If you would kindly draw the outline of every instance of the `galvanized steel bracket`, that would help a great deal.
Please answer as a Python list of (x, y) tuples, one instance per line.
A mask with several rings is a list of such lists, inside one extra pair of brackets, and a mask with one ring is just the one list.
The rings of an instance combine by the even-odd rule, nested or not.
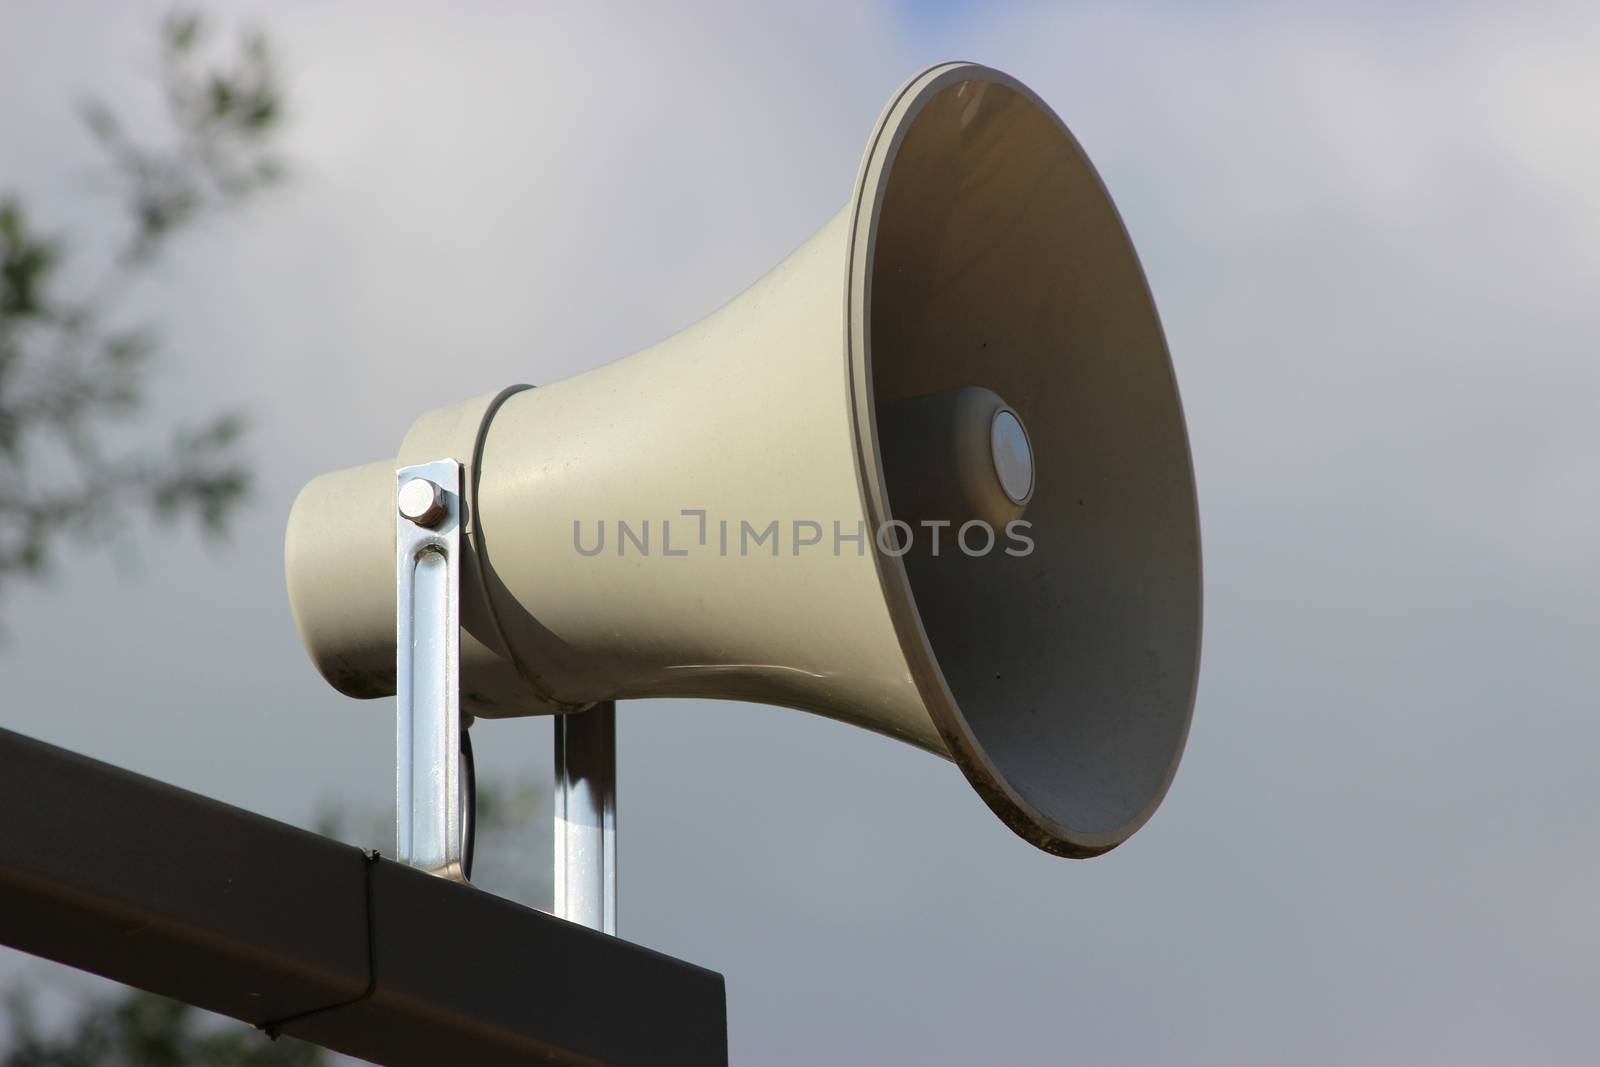
[(467, 882), (464, 854), (467, 829), (461, 763), (460, 658), (459, 647), (461, 567), (462, 466), (452, 458), (399, 468), (396, 477), (396, 663), (397, 731), (396, 777), (397, 857), (400, 862), (455, 881)]

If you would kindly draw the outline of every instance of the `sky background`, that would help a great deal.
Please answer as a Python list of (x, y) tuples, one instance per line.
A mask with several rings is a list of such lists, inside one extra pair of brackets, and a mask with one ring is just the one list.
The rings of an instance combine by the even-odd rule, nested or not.
[[(1206, 633), (1199, 697), (1187, 755), (1162, 810), (1128, 845), (1091, 862), (1046, 857), (1004, 830), (952, 765), (880, 737), (791, 711), (716, 702), (632, 702), (620, 710), (621, 929), (625, 937), (725, 973), (735, 1064), (1480, 1064), (1592, 1062), (1600, 975), (1600, 844), (1594, 796), (1600, 620), (1600, 9), (1578, 5), (765, 5), (293, 4), (219, 9), (273, 35), (289, 95), (292, 185), (188, 241), (132, 307), (165, 326), (156, 415), (182, 417), (241, 403), (252, 413), (259, 488), (230, 545), (212, 550), (187, 534), (147, 534), (136, 558), (76, 554), (48, 586), (13, 592), (3, 604), (1, 725), (302, 825), (327, 803), (382, 812), (391, 801), (392, 706), (348, 701), (324, 684), (303, 654), (283, 594), (280, 538), (291, 497), (315, 473), (391, 455), (416, 413), (513, 382), (555, 381), (642, 348), (706, 314), (776, 263), (845, 202), (871, 124), (895, 87), (932, 61), (969, 58), (1014, 73), (1054, 106), (1094, 159), (1133, 234), (1162, 312), (1190, 424), (1206, 550)], [(156, 5), (0, 1), (0, 177), (89, 255), (116, 209), (91, 189), (92, 149), (74, 107), (91, 90), (153, 124)], [(485, 774), (536, 782), (548, 777), (548, 722), (522, 719), (474, 730)], [(526, 854), (542, 864), (550, 832), (542, 814), (526, 830)], [(4, 973), (64, 979), (10, 954)]]

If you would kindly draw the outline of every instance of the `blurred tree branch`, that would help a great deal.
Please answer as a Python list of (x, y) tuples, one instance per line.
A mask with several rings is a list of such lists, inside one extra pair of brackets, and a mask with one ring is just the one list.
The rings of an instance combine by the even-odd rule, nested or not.
[[(100, 99), (87, 101), (82, 113), (127, 216), (126, 230), (110, 240), (96, 280), (72, 293), (64, 273), (68, 251), (61, 238), (41, 228), (16, 192), (0, 192), (0, 592), (15, 580), (43, 576), (64, 536), (93, 540), (115, 535), (126, 516), (143, 513), (165, 521), (195, 521), (207, 534), (221, 534), (249, 487), (249, 469), (238, 449), (245, 422), (238, 411), (225, 411), (151, 435), (138, 423), (159, 338), (152, 326), (119, 319), (118, 305), (177, 238), (209, 217), (227, 211), (281, 180), (284, 168), (274, 149), (282, 102), (265, 36), (243, 33), (232, 53), (217, 58), (208, 24), (198, 13), (179, 13), (161, 23), (159, 82), (172, 137), (158, 147), (133, 136), (115, 109)], [(181, 1003), (130, 988), (85, 1000), (62, 1026), (42, 1026), (30, 990), (18, 986), (5, 998), (3, 1067), (309, 1067), (330, 1062), (323, 1049), (288, 1039), (276, 1042)]]
[(290, 1039), (272, 1041), (238, 1024), (227, 1024), (191, 1006), (141, 991), (132, 989), (88, 1001), (66, 1030), (52, 1034), (39, 1024), (31, 996), (23, 990), (13, 990), (7, 998), (10, 1047), (0, 1062), (5, 1067), (303, 1067), (316, 1067), (329, 1061), (326, 1052), (319, 1047)]
[[(129, 220), (93, 284), (77, 295), (66, 293), (64, 243), (40, 229), (17, 195), (0, 194), (0, 592), (13, 580), (45, 574), (60, 538), (111, 536), (121, 518), (144, 511), (159, 519), (196, 521), (206, 532), (222, 532), (248, 487), (249, 471), (237, 450), (244, 423), (238, 412), (223, 412), (195, 424), (171, 428), (165, 446), (113, 447), (135, 429), (159, 336), (147, 323), (125, 324), (116, 307), (179, 235), (282, 180), (284, 170), (273, 145), (282, 107), (266, 38), (246, 33), (228, 63), (207, 62), (208, 24), (197, 14), (179, 14), (162, 23), (161, 88), (174, 135), (171, 144), (155, 148), (136, 139), (110, 105), (92, 100), (82, 110)], [(74, 999), (70, 1017), (46, 1024), (29, 987), (14, 985), (0, 1006), (0, 1067), (312, 1067), (334, 1061), (323, 1049), (288, 1038), (276, 1040), (193, 1007), (133, 988)], [(548, 811), (546, 790), (525, 783), (479, 782), (477, 883), (525, 901), (548, 901), (550, 868), (522, 839), (531, 820)], [(348, 812), (331, 807), (318, 828), (326, 834), (385, 846), (392, 837), (392, 812)]]
[(40, 229), (16, 193), (0, 193), (0, 590), (19, 577), (38, 577), (47, 571), (57, 544), (65, 535), (95, 540), (115, 533), (118, 520), (140, 511), (163, 520), (193, 520), (208, 534), (220, 534), (249, 487), (249, 469), (237, 450), (245, 421), (235, 410), (169, 429), (163, 445), (138, 441), (133, 429), (121, 429), (110, 444), (112, 426), (131, 427), (145, 402), (145, 384), (159, 337), (148, 324), (125, 324), (116, 319), (116, 305), (174, 240), (202, 220), (243, 202), (283, 178), (283, 166), (273, 147), (282, 103), (266, 39), (259, 33), (243, 33), (235, 53), (219, 63), (210, 56), (208, 24), (199, 14), (168, 16), (161, 29), (161, 89), (173, 132), (171, 143), (153, 147), (133, 137), (110, 104), (93, 99), (83, 107), (84, 120), (101, 150), (128, 216), (128, 231), (114, 243), (99, 280), (77, 295), (66, 293), (62, 270), (67, 251), (61, 239)]

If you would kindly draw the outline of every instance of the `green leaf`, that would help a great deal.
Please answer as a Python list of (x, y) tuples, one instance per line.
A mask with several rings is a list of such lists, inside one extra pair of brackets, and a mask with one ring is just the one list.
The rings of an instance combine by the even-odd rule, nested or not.
[(173, 12), (165, 20), (164, 33), (167, 46), (176, 53), (185, 53), (191, 51), (200, 40), (205, 30), (204, 18), (198, 12)]

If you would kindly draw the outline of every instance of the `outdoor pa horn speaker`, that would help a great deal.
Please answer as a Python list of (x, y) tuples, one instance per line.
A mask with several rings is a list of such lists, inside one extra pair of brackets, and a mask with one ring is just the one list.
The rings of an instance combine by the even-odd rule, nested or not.
[(1049, 852), (1085, 858), (1115, 848), (1148, 819), (1168, 788), (1185, 744), (1197, 681), (1202, 576), (1193, 475), (1178, 391), (1156, 310), (1129, 237), (1095, 170), (1062, 122), (1034, 93), (1004, 73), (968, 64), (943, 64), (915, 77), (894, 96), (873, 132), (848, 206), (773, 271), (709, 318), (649, 349), (552, 386), (515, 388), (422, 415), (393, 459), (320, 476), (303, 489), (289, 519), (285, 563), (295, 619), (313, 661), (332, 686), (356, 698), (395, 693), (395, 469), (450, 456), (463, 464), (462, 709), (483, 717), (575, 712), (604, 699), (658, 697), (718, 698), (790, 706), (874, 730), (955, 760), (990, 807), (1021, 837)]

